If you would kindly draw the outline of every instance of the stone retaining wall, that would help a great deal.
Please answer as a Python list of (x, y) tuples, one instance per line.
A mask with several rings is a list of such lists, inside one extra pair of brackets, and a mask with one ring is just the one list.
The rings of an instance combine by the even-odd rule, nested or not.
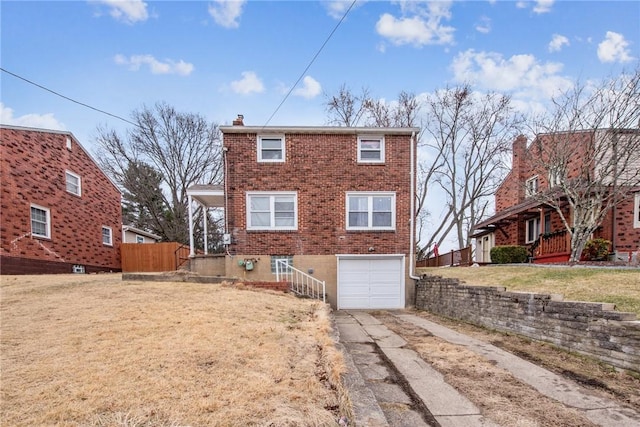
[(512, 332), (534, 339), (550, 342), (560, 347), (596, 358), (617, 367), (640, 372), (640, 323), (635, 314), (614, 311), (614, 304), (564, 301), (561, 295), (509, 292), (503, 287), (472, 286), (460, 283), (458, 279), (448, 279), (437, 276), (424, 276), (416, 285), (416, 307), (444, 316), (463, 320), (501, 331)]

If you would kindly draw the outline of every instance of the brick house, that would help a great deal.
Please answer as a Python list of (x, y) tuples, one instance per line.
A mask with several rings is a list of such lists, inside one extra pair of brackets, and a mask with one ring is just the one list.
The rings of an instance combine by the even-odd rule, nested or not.
[[(275, 260), (280, 259), (326, 283), (326, 294), (330, 305), (339, 308), (401, 308), (413, 303), (414, 295), (414, 247), (413, 200), (416, 156), (415, 139), (417, 128), (282, 127), (245, 127), (240, 116), (233, 126), (221, 126), (224, 141), (225, 175), (224, 190), (212, 187), (209, 197), (224, 197), (228, 250), (226, 261), (226, 275), (256, 281), (273, 281), (275, 277)], [(251, 261), (251, 271), (246, 268), (245, 259)]]
[[(551, 207), (532, 197), (536, 193), (548, 191), (554, 187), (550, 184), (554, 178), (542, 170), (539, 163), (534, 160), (540, 151), (533, 152), (534, 144), (545, 144), (551, 142), (552, 134), (537, 135), (532, 144), (528, 144), (526, 137), (520, 136), (513, 142), (512, 159), (512, 168), (495, 193), (495, 214), (475, 226), (473, 236), (476, 240), (476, 262), (491, 262), (490, 251), (493, 246), (510, 245), (527, 246), (535, 263), (566, 262), (570, 257), (570, 235), (566, 231), (559, 214)], [(611, 250), (619, 260), (628, 260), (632, 254), (640, 250), (640, 187), (629, 187), (630, 196), (617, 202), (614, 208), (609, 212), (593, 235), (593, 238), (603, 238), (612, 242)], [(608, 131), (604, 130), (592, 131), (575, 132), (563, 137), (570, 144), (566, 173), (569, 178), (576, 177), (585, 169), (595, 172), (599, 166), (585, 163), (585, 151), (593, 138), (610, 138)], [(572, 211), (567, 203), (563, 208), (563, 213), (570, 222)], [(629, 137), (638, 138), (639, 130), (623, 130)], [(637, 170), (638, 166), (628, 168), (634, 174)]]
[(1, 217), (0, 222), (0, 274), (32, 274), (113, 271), (120, 271), (120, 246), (122, 235), (121, 194), (111, 180), (106, 176), (87, 152), (70, 132), (0, 125), (0, 155), (2, 188), (0, 192)]

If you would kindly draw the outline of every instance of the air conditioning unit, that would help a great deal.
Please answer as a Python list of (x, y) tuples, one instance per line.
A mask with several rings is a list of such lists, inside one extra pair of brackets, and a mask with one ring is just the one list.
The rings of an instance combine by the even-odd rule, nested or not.
[(223, 238), (222, 240), (224, 245), (230, 245), (231, 243), (231, 235), (229, 233), (225, 233), (224, 235), (223, 233)]

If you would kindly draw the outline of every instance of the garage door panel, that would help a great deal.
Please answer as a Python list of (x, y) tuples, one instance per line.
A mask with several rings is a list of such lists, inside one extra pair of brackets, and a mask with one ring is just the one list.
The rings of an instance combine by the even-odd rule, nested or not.
[(369, 309), (404, 308), (403, 277), (403, 258), (391, 258), (363, 259), (339, 259), (338, 290), (338, 308)]

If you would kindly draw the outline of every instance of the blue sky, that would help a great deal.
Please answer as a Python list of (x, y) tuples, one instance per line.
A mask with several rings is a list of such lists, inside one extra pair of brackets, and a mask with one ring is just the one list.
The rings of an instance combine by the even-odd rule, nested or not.
[[(105, 0), (79, 1), (1, 1), (1, 68), (91, 106), (128, 119), (133, 110), (162, 100), (185, 112), (194, 112), (220, 124), (230, 124), (237, 114), (244, 114), (246, 125), (264, 125), (343, 16), (352, 1), (127, 1)], [(544, 104), (555, 91), (569, 88), (575, 80), (598, 80), (636, 67), (640, 56), (640, 1), (565, 1), (543, 0), (535, 1), (436, 1), (357, 1), (269, 125), (324, 125), (327, 119), (324, 94), (334, 94), (343, 83), (355, 91), (368, 87), (372, 96), (392, 101), (401, 90), (421, 94), (468, 81), (476, 91), (494, 90), (512, 95), (517, 106), (525, 111)], [(124, 130), (129, 124), (61, 98), (3, 72), (1, 78), (1, 123), (69, 130), (92, 152), (93, 140), (98, 125)]]
[[(240, 112), (248, 125), (264, 125), (339, 21), (351, 1), (234, 1), (228, 2), (106, 1), (1, 1), (1, 67), (92, 107), (127, 118), (134, 109), (163, 100), (183, 111), (196, 112), (219, 124), (227, 124)], [(478, 90), (496, 90), (511, 94), (525, 107), (542, 101), (555, 90), (569, 87), (573, 80), (599, 79), (635, 66), (640, 56), (640, 1), (539, 1), (402, 2), (358, 1), (270, 124), (277, 125), (325, 125), (324, 93), (335, 93), (343, 83), (357, 91), (366, 86), (374, 97), (393, 100), (402, 89), (419, 94), (467, 81)], [(70, 130), (90, 149), (98, 124), (124, 129), (128, 124), (72, 103), (2, 72), (2, 122)]]

